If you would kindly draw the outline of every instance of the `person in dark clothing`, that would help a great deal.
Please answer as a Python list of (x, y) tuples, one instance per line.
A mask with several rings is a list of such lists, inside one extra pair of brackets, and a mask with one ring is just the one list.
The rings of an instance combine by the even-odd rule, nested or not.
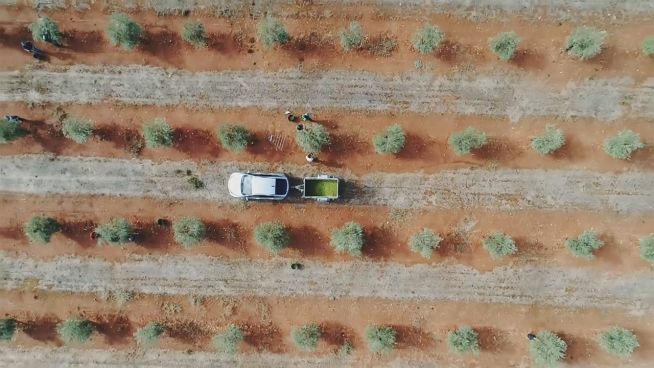
[(7, 122), (14, 124), (20, 124), (23, 120), (22, 118), (16, 115), (5, 115), (4, 118)]
[(290, 122), (296, 122), (298, 121), (298, 117), (293, 114), (289, 111), (286, 111), (285, 114)]
[(304, 113), (301, 117), (303, 121), (307, 121), (312, 122), (314, 121), (312, 118), (311, 114), (309, 113)]
[(532, 341), (537, 340), (537, 336), (536, 335), (532, 333), (528, 333), (527, 336), (530, 341)]

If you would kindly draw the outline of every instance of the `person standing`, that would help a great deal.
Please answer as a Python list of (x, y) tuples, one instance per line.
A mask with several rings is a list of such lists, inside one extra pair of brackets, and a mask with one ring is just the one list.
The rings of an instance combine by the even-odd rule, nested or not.
[(316, 161), (317, 160), (317, 156), (313, 153), (309, 153), (305, 158), (306, 158), (307, 162), (312, 163)]
[(294, 115), (291, 111), (286, 111), (285, 114), (287, 118), (290, 122), (297, 122), (298, 118), (298, 117)]

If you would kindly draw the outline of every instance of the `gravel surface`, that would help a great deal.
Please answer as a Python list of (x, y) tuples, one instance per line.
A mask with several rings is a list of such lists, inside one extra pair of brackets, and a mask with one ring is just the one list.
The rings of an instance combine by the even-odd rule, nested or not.
[[(435, 174), (408, 173), (402, 174), (378, 173), (355, 177), (342, 170), (335, 169), (328, 172), (344, 179), (341, 198), (333, 204), (378, 205), (402, 208), (434, 207), (439, 208), (483, 208), (507, 210), (520, 209), (581, 209), (612, 210), (623, 213), (642, 213), (654, 211), (654, 173), (642, 172), (627, 172), (619, 174), (567, 170), (507, 170), (467, 169), (439, 172)], [(63, 194), (76, 195), (99, 195), (221, 201), (238, 201), (230, 197), (226, 189), (226, 181), (230, 173), (237, 171), (258, 171), (285, 172), (296, 178), (317, 173), (318, 168), (305, 165), (267, 165), (238, 162), (196, 163), (185, 161), (172, 161), (157, 163), (147, 160), (69, 157), (52, 157), (45, 155), (0, 156), (0, 192), (23, 193), (41, 195)], [(198, 175), (205, 185), (205, 189), (193, 190), (187, 181), (186, 170)], [(293, 190), (289, 202), (301, 200), (298, 191)]]
[(638, 85), (628, 78), (616, 79), (601, 79), (571, 82), (561, 90), (527, 76), (483, 75), (472, 78), (460, 76), (439, 76), (412, 73), (395, 76), (384, 76), (367, 72), (331, 71), (308, 73), (295, 70), (288, 70), (272, 73), (257, 71), (229, 71), (213, 73), (194, 73), (143, 66), (84, 67), (75, 66), (67, 68), (35, 69), (0, 73), (0, 101), (18, 101), (40, 103), (99, 103), (107, 100), (123, 104), (172, 106), (181, 104), (193, 107), (210, 108), (258, 107), (268, 109), (340, 109), (364, 111), (396, 111), (407, 110), (425, 113), (441, 113), (487, 115), (518, 121), (524, 117), (592, 118), (604, 121), (612, 121), (624, 118), (654, 118), (654, 77)]

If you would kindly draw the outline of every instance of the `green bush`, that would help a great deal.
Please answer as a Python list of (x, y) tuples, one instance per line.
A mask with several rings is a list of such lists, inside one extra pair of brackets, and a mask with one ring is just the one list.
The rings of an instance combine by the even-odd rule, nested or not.
[(399, 124), (395, 124), (386, 128), (386, 130), (373, 138), (373, 143), (376, 153), (381, 154), (397, 154), (404, 148), (406, 139), (404, 130)]
[(124, 13), (117, 12), (112, 14), (107, 31), (108, 38), (113, 46), (121, 46), (126, 49), (130, 50), (136, 47), (139, 43), (144, 34), (143, 30), (137, 23), (130, 19), (128, 15)]
[(74, 141), (79, 144), (83, 144), (87, 142), (90, 138), (93, 132), (93, 128), (92, 124), (89, 120), (69, 117), (63, 121), (62, 131), (65, 137)]
[(654, 263), (654, 233), (644, 237), (640, 239), (639, 243), (640, 249), (640, 254), (641, 258), (647, 261)]
[(478, 149), (487, 144), (487, 137), (485, 133), (472, 127), (468, 127), (463, 131), (454, 133), (448, 138), (448, 143), (453, 151), (458, 155), (465, 155), (470, 154), (473, 150)]
[(261, 246), (273, 253), (276, 253), (282, 250), (288, 246), (291, 240), (290, 235), (282, 224), (274, 222), (270, 222), (257, 225), (254, 231), (255, 241)]
[(431, 258), (433, 251), (438, 248), (440, 243), (442, 239), (439, 235), (435, 233), (430, 229), (424, 228), (421, 232), (417, 233), (411, 237), (409, 244), (412, 251), (419, 254), (423, 257), (427, 259)]
[(598, 236), (594, 230), (590, 229), (585, 231), (576, 238), (567, 240), (566, 243), (567, 248), (577, 257), (589, 259), (595, 258), (594, 257), (593, 251), (598, 249), (602, 247), (604, 243)]
[(196, 176), (191, 176), (187, 178), (187, 182), (190, 184), (193, 189), (198, 190), (203, 189), (205, 186), (204, 182)]
[(546, 367), (553, 367), (557, 365), (565, 358), (565, 354), (567, 350), (567, 343), (555, 334), (549, 331), (542, 331), (536, 335), (536, 339), (530, 340), (529, 345), (530, 354), (536, 365)]
[(260, 41), (265, 48), (271, 48), (276, 45), (286, 44), (290, 40), (290, 36), (282, 22), (276, 18), (269, 15), (260, 21), (258, 29), (258, 33)]
[(383, 326), (379, 326), (369, 325), (366, 329), (365, 333), (368, 344), (370, 350), (375, 353), (386, 352), (393, 350), (395, 346), (397, 332), (391, 327)]
[(475, 330), (468, 326), (462, 326), (456, 330), (449, 332), (447, 340), (448, 347), (450, 351), (456, 353), (460, 354), (471, 353), (478, 353), (480, 349), (478, 341), (478, 335)]
[(81, 344), (86, 342), (90, 337), (93, 331), (93, 324), (89, 320), (79, 319), (70, 319), (58, 325), (57, 330), (60, 337), (65, 344)]
[(326, 129), (323, 125), (315, 123), (305, 123), (302, 130), (297, 130), (296, 137), (296, 142), (303, 151), (307, 153), (316, 153), (321, 151), (323, 147), (330, 144), (330, 136)]
[(41, 244), (45, 244), (49, 243), (52, 235), (61, 230), (61, 225), (53, 218), (41, 216), (34, 216), (24, 225), (24, 233), (32, 243)]
[(426, 54), (431, 53), (439, 48), (440, 45), (444, 38), (444, 33), (437, 27), (433, 25), (426, 24), (415, 33), (413, 37), (413, 45), (415, 49), (421, 53)]
[(294, 343), (300, 350), (307, 351), (313, 351), (317, 348), (318, 342), (321, 337), (321, 329), (316, 323), (312, 323), (292, 330), (292, 338)]
[(640, 346), (637, 336), (633, 332), (623, 328), (618, 327), (614, 327), (601, 334), (599, 341), (601, 348), (612, 355), (622, 358), (627, 358), (632, 355), (635, 349)]
[(604, 151), (610, 156), (616, 159), (628, 160), (636, 150), (646, 147), (645, 145), (640, 139), (640, 135), (634, 131), (628, 130), (623, 130), (616, 135), (605, 140), (603, 146)]
[(509, 255), (515, 254), (517, 250), (516, 244), (512, 238), (504, 233), (497, 232), (490, 235), (485, 239), (483, 243), (484, 247), (490, 254), (494, 258), (500, 258)]
[(32, 35), (34, 41), (41, 42), (45, 42), (50, 43), (54, 45), (59, 45), (61, 42), (61, 37), (62, 35), (57, 25), (54, 21), (47, 17), (40, 17), (32, 23), (30, 27)]
[(144, 139), (147, 147), (150, 148), (171, 147), (173, 144), (173, 128), (167, 123), (165, 119), (158, 118), (148, 123), (144, 124), (143, 131)]
[(187, 42), (192, 45), (196, 48), (205, 48), (207, 45), (207, 37), (205, 29), (202, 23), (195, 21), (188, 21), (184, 26), (182, 32), (182, 38)]
[(251, 144), (252, 136), (250, 132), (245, 128), (241, 126), (227, 124), (220, 127), (218, 131), (218, 136), (221, 143), (223, 147), (231, 151), (240, 152), (246, 149), (249, 144)]
[(0, 341), (8, 341), (12, 340), (17, 328), (17, 324), (16, 320), (10, 318), (8, 319), (0, 319)]
[(532, 149), (542, 156), (549, 155), (553, 153), (565, 145), (565, 136), (562, 130), (552, 125), (548, 125), (545, 129), (544, 133), (540, 136), (536, 137), (532, 140), (531, 145)]
[(19, 124), (12, 123), (4, 119), (0, 119), (0, 144), (4, 144), (9, 143), (19, 138), (24, 136), (27, 132), (21, 128)]
[(123, 245), (129, 242), (129, 238), (134, 234), (134, 230), (129, 222), (122, 218), (112, 218), (108, 223), (98, 226), (95, 230), (95, 232), (98, 236), (98, 244)]
[(571, 35), (566, 39), (566, 50), (568, 54), (583, 60), (588, 60), (600, 54), (606, 38), (606, 32), (595, 29), (596, 28), (582, 26), (575, 29)]
[(362, 226), (353, 222), (349, 222), (340, 228), (332, 230), (331, 235), (331, 244), (338, 253), (347, 252), (353, 256), (361, 256), (364, 242), (364, 232)]
[(165, 331), (165, 327), (157, 322), (152, 322), (139, 329), (135, 332), (134, 336), (139, 346), (146, 347), (154, 345), (159, 340), (161, 336)]
[(199, 243), (204, 239), (206, 232), (206, 228), (204, 224), (200, 219), (192, 217), (184, 217), (181, 218), (173, 224), (174, 237), (175, 241), (184, 247), (189, 248)]
[(244, 338), (244, 334), (240, 327), (234, 324), (230, 324), (224, 332), (215, 335), (212, 340), (213, 346), (218, 350), (225, 353), (233, 354), (237, 352), (241, 343), (243, 342)]
[(342, 29), (340, 33), (340, 44), (343, 50), (347, 52), (359, 49), (363, 47), (365, 36), (362, 26), (357, 22), (351, 22), (347, 29)]
[(643, 54), (650, 57), (654, 56), (654, 37), (650, 37), (646, 39), (645, 39), (642, 44), (642, 50)]
[(521, 41), (520, 37), (514, 32), (502, 32), (493, 37), (489, 39), (489, 47), (501, 60), (506, 61), (511, 60), (515, 55), (519, 45)]

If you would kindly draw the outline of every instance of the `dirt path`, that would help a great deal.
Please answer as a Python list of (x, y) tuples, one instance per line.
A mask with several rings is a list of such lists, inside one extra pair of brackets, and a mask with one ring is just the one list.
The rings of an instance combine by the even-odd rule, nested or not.
[(226, 262), (211, 257), (143, 257), (116, 264), (101, 260), (66, 257), (45, 261), (2, 255), (0, 259), (1, 289), (19, 289), (30, 283), (39, 289), (61, 292), (93, 292), (129, 290), (150, 294), (217, 295), (367, 297), (406, 300), (416, 299), (489, 303), (532, 304), (585, 308), (619, 308), (637, 311), (650, 311), (654, 309), (654, 276), (648, 273), (635, 273), (621, 276), (589, 270), (537, 266), (501, 267), (487, 273), (482, 273), (465, 266), (448, 266), (381, 264), (362, 262), (345, 262), (327, 265), (308, 261), (302, 271), (291, 270), (287, 261), (260, 262), (249, 260)]
[(138, 66), (95, 68), (76, 66), (68, 68), (26, 70), (14, 72), (0, 72), (0, 101), (20, 101), (38, 103), (96, 103), (108, 101), (123, 104), (168, 106), (181, 104), (192, 107), (215, 108), (259, 107), (267, 109), (286, 109), (290, 107), (317, 109), (346, 109), (364, 111), (395, 111), (406, 110), (424, 113), (449, 113), (467, 115), (471, 114), (504, 117), (517, 122), (523, 117), (592, 118), (607, 121), (628, 118), (654, 119), (654, 78), (637, 85), (630, 79), (602, 79), (573, 82), (563, 89), (554, 89), (530, 78), (499, 76), (481, 76), (469, 78), (463, 76), (443, 77), (415, 73), (392, 77), (362, 72), (331, 71), (310, 73), (293, 70), (270, 73), (252, 71), (209, 73), (195, 73)]
[[(345, 179), (341, 203), (361, 205), (379, 205), (404, 208), (436, 207), (441, 208), (482, 208), (506, 210), (535, 208), (546, 209), (607, 209), (625, 213), (650, 212), (654, 210), (654, 188), (650, 185), (654, 180), (654, 173), (627, 172), (619, 174), (603, 174), (579, 171), (549, 170), (481, 170), (443, 171), (433, 175), (413, 174), (371, 174), (356, 178), (344, 171), (334, 170), (329, 172)], [(235, 201), (224, 188), (229, 173), (240, 170), (275, 170), (288, 173), (295, 177), (317, 173), (318, 167), (290, 165), (271, 167), (254, 164), (226, 162), (198, 165), (187, 161), (156, 163), (145, 160), (133, 160), (65, 157), (53, 158), (42, 155), (0, 157), (0, 191), (42, 195), (60, 194), (99, 195), (221, 201)], [(197, 174), (204, 183), (205, 189), (191, 190), (186, 178), (187, 169)]]

